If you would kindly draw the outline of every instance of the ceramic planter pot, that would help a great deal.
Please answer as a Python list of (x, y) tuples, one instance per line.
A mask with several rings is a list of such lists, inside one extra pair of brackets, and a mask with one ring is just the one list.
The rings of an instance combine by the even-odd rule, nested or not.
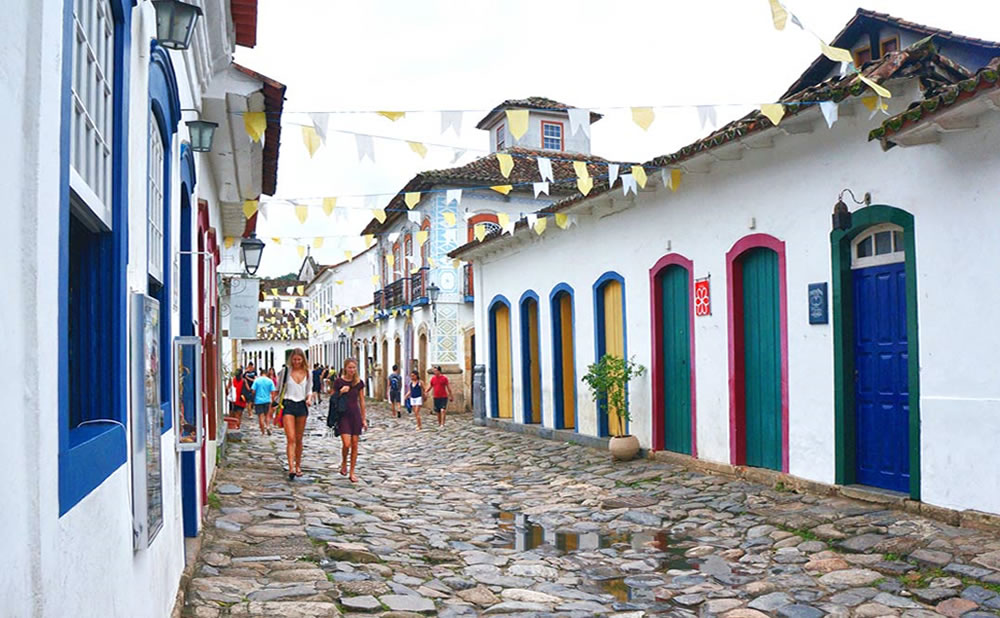
[(225, 420), (229, 429), (239, 429), (241, 424), (241, 418), (238, 416), (235, 417), (231, 416), (224, 416)]
[(628, 461), (634, 458), (640, 450), (639, 442), (636, 436), (630, 435), (625, 436), (609, 438), (609, 450), (614, 460), (623, 461)]

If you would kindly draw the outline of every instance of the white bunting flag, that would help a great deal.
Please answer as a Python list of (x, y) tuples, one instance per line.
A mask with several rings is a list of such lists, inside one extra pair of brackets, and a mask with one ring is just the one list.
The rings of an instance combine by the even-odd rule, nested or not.
[(590, 135), (590, 124), (589, 119), (590, 111), (586, 109), (576, 108), (570, 108), (567, 110), (568, 114), (571, 132), (572, 136), (576, 134), (578, 130), (582, 130), (588, 138)]
[(370, 159), (373, 163), (375, 162), (374, 145), (372, 137), (373, 136), (357, 134), (355, 136), (359, 162), (363, 162), (366, 157)]
[(539, 157), (541, 158), (536, 159), (542, 181), (552, 181), (554, 180), (551, 162), (551, 159)]
[(621, 178), (623, 190), (623, 195), (627, 197), (630, 191), (634, 194), (637, 194), (637, 181), (632, 174), (623, 174)]
[(446, 191), (446, 205), (450, 204), (453, 200), (457, 205), (460, 205), (462, 197), (462, 189), (451, 189)]
[(268, 206), (268, 202), (259, 202), (257, 209), (257, 212), (266, 220), (268, 216), (267, 214)]
[(839, 119), (839, 112), (838, 103), (831, 101), (824, 101), (819, 103), (820, 108), (828, 126), (828, 128), (832, 128), (833, 124)]
[(420, 211), (408, 211), (407, 214), (407, 218), (409, 222), (420, 226), (422, 216)]
[(804, 30), (804, 27), (800, 21), (795, 14), (793, 14), (789, 13), (791, 22), (795, 25), (801, 30)]
[(526, 215), (527, 224), (529, 228), (534, 228), (536, 223), (538, 219), (538, 215), (533, 213)]
[(714, 130), (717, 125), (717, 114), (715, 106), (709, 105), (699, 105), (697, 108), (698, 115), (701, 127), (704, 130), (707, 126), (710, 130)]
[(537, 199), (540, 194), (544, 193), (549, 196), (549, 182), (532, 182), (535, 198)]
[(620, 165), (616, 163), (610, 163), (608, 167), (609, 188), (612, 188), (619, 176)]
[(390, 243), (394, 243), (399, 239), (400, 233), (401, 232), (394, 232), (387, 235), (387, 238)]
[(441, 134), (445, 133), (450, 128), (454, 130), (456, 136), (460, 138), (462, 119), (462, 111), (456, 111), (450, 110), (441, 112)]
[(328, 122), (329, 120), (329, 114), (324, 112), (319, 113), (308, 113), (316, 133), (320, 138), (324, 145), (327, 137)]
[(451, 161), (451, 165), (455, 163), (462, 157), (466, 154), (466, 150), (462, 149), (454, 149), (454, 155)]

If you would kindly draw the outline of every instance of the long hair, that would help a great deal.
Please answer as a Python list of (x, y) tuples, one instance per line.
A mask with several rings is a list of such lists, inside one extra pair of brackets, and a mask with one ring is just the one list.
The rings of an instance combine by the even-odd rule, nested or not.
[(302, 368), (308, 370), (308, 366), (306, 356), (304, 351), (300, 348), (293, 348), (289, 354), (288, 359), (288, 367), (291, 368), (292, 366), (292, 358), (296, 356), (301, 357), (302, 361)]
[(346, 369), (348, 364), (353, 362), (356, 368), (353, 381), (352, 382), (352, 386), (358, 384), (360, 381), (360, 372), (358, 363), (357, 359), (353, 358), (347, 358), (344, 362), (340, 374), (341, 378), (346, 378)]

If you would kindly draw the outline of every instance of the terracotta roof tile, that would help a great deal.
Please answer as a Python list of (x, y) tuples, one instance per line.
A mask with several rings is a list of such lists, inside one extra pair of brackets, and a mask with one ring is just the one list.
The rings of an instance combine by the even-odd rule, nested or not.
[(235, 32), (236, 44), (241, 46), (250, 47), (254, 47), (256, 43), (257, 29), (257, 10), (258, 0), (230, 0), (230, 8)]
[[(572, 107), (566, 104), (547, 98), (534, 96), (523, 99), (512, 99), (506, 100), (495, 107), (477, 123), (476, 128), (480, 129), (484, 129), (492, 118), (497, 114), (508, 109), (529, 109), (554, 111), (567, 110)], [(590, 119), (591, 123), (597, 122), (604, 116), (595, 112), (590, 112)]]

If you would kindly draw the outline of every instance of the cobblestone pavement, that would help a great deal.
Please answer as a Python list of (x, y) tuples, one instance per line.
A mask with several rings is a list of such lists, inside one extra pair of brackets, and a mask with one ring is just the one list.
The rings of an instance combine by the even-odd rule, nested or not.
[(1000, 613), (1000, 537), (846, 499), (800, 495), (650, 460), (613, 464), (602, 451), (475, 426), (468, 415), (454, 416), (442, 432), (428, 414), (422, 432), (416, 432), (411, 418), (393, 419), (383, 410), (371, 405), (372, 428), (362, 440), (357, 486), (339, 474), (339, 442), (327, 434), (318, 408), (309, 416), (302, 478), (289, 483), (284, 472), (284, 435), (263, 436), (245, 421), (243, 442), (230, 444), (226, 465), (220, 470), (200, 556), (188, 588), (185, 617), (382, 615), (398, 617), (424, 615), (696, 616), (812, 618), (822, 616), (980, 617)]

